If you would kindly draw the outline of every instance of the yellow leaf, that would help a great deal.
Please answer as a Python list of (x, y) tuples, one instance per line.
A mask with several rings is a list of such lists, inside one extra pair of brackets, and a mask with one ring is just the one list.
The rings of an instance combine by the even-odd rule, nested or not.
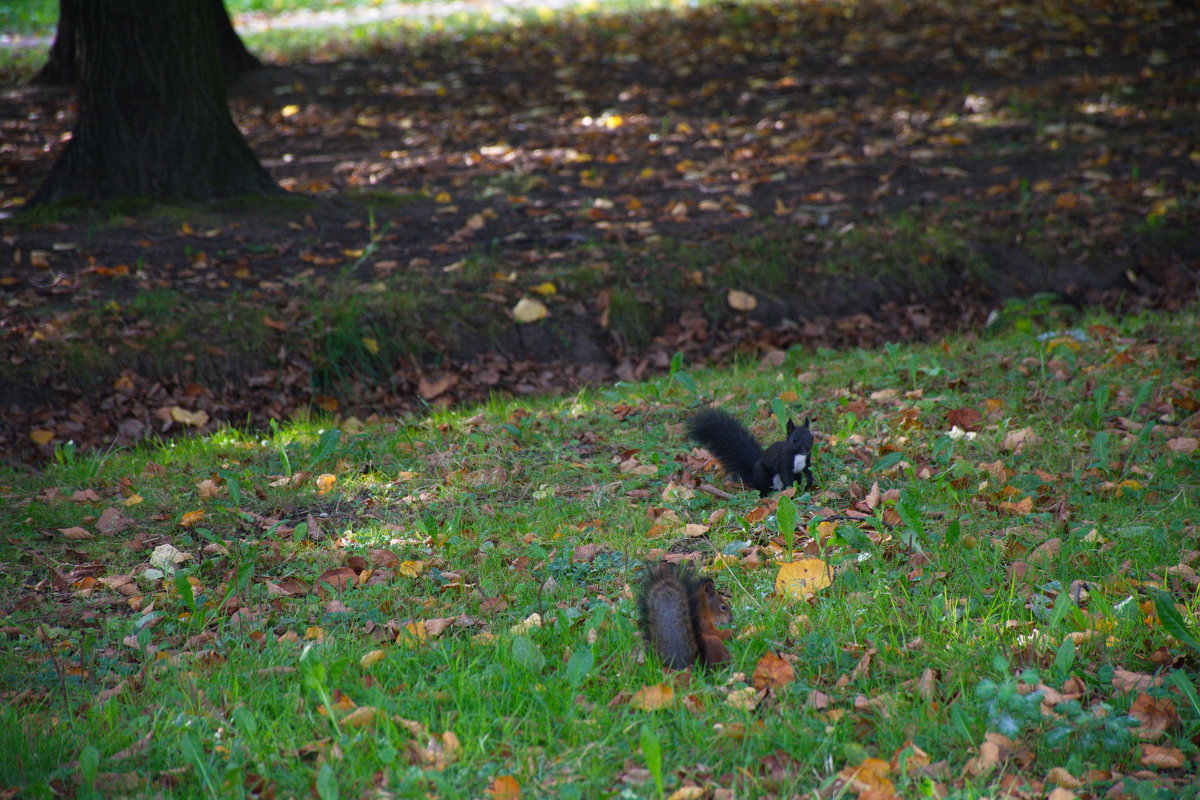
[(743, 711), (753, 711), (759, 703), (760, 699), (757, 690), (751, 686), (744, 686), (729, 693), (725, 700), (726, 704), (733, 708)]
[(797, 599), (806, 600), (816, 592), (832, 584), (832, 572), (826, 563), (820, 559), (808, 558), (782, 564), (775, 581), (775, 591), (779, 594), (787, 594)]
[(397, 573), (405, 577), (414, 578), (418, 576), (424, 568), (426, 562), (417, 560), (401, 561), (397, 566)]
[(131, 495), (122, 501), (122, 505), (128, 507), (142, 503), (145, 499), (136, 493)]
[(757, 300), (753, 295), (743, 291), (734, 289), (729, 289), (727, 296), (727, 301), (730, 307), (739, 311), (751, 311), (757, 307)]
[(300, 106), (295, 104), (288, 104), (283, 107), (280, 112), (282, 117), (287, 118), (295, 115), (301, 111)]
[(180, 522), (180, 526), (186, 528), (190, 527), (204, 518), (205, 514), (204, 510), (195, 510), (193, 511), (185, 512), (182, 517)]
[(361, 340), (365, 349), (372, 355), (378, 355), (380, 351), (379, 343), (375, 338), (369, 337), (363, 337)]
[(847, 782), (856, 794), (861, 794), (870, 790), (874, 790), (886, 796), (892, 796), (895, 787), (887, 776), (891, 769), (889, 762), (876, 758), (866, 758), (862, 763), (856, 766), (848, 766), (839, 772), (838, 776)]
[(513, 307), (512, 312), (515, 321), (519, 323), (532, 323), (546, 318), (550, 315), (547, 307), (541, 302), (533, 298), (524, 297)]
[(419, 621), (407, 623), (400, 632), (395, 640), (397, 644), (407, 644), (417, 642), (425, 642), (427, 635), (423, 621)]
[(379, 649), (375, 649), (364, 654), (360, 659), (360, 667), (364, 669), (368, 669), (372, 666), (385, 658), (386, 654), (384, 650)]
[(304, 638), (309, 640), (318, 641), (323, 641), (324, 637), (324, 630), (319, 626), (311, 626), (306, 629)]
[(547, 281), (531, 288), (533, 292), (546, 296), (557, 294), (557, 286), (552, 282)]
[(55, 434), (52, 430), (38, 429), (30, 430), (30, 437), (38, 446), (44, 446), (54, 439)]
[(452, 202), (452, 197), (447, 191), (440, 191), (434, 196), (435, 203), (443, 205), (448, 204)]
[(318, 494), (326, 494), (332, 489), (337, 479), (335, 475), (326, 473), (318, 476), (316, 483), (317, 483)]

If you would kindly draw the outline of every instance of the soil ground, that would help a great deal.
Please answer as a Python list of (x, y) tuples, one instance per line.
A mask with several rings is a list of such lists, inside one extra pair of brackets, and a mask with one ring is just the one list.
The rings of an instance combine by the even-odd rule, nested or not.
[[(674, 12), (566, 17), (467, 35), (443, 33), (399, 44), (383, 39), (314, 53), (310, 62), (271, 65), (230, 88), (235, 117), (264, 164), (293, 197), (169, 207), (141, 202), (101, 209), (22, 209), (71, 131), (72, 93), (19, 84), (0, 96), (0, 208), (13, 216), (0, 228), (1, 364), (0, 452), (12, 463), (37, 462), (69, 440), (85, 445), (129, 444), (151, 434), (265, 422), (303, 408), (359, 420), (504, 392), (554, 392), (665, 368), (676, 351), (700, 361), (785, 347), (867, 345), (982, 326), (1010, 298), (1051, 291), (1070, 305), (1179, 307), (1196, 299), (1200, 231), (1200, 65), (1190, 52), (1200, 15), (1189, 3), (917, 3), (715, 5)], [(539, 303), (549, 317), (526, 325), (517, 320)]]

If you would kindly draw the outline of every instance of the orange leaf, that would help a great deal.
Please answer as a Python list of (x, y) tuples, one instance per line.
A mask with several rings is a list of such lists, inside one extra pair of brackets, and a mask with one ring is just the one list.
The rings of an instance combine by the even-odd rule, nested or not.
[(753, 675), (753, 684), (757, 689), (778, 688), (791, 682), (795, 677), (793, 668), (786, 660), (772, 652), (766, 652), (756, 666)]
[(652, 711), (672, 705), (674, 701), (674, 688), (667, 684), (661, 683), (639, 689), (631, 699), (631, 705), (643, 711)]
[(191, 527), (204, 518), (205, 514), (204, 510), (195, 510), (184, 513), (180, 522), (180, 526), (186, 528)]
[(495, 777), (489, 785), (488, 790), (489, 795), (495, 800), (517, 800), (520, 796), (520, 785), (514, 776), (510, 775), (500, 775)]

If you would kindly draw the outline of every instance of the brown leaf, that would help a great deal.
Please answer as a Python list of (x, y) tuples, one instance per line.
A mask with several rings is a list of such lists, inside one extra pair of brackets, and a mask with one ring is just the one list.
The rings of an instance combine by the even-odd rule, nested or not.
[(1032, 564), (1041, 563), (1054, 560), (1059, 555), (1062, 545), (1062, 540), (1058, 537), (1054, 537), (1042, 543), (1030, 553), (1027, 558), (1028, 562)]
[(1151, 674), (1132, 672), (1118, 666), (1114, 672), (1112, 682), (1114, 689), (1125, 692), (1134, 691), (1143, 691), (1149, 688), (1158, 686), (1162, 684), (1162, 678)]
[(1143, 693), (1136, 698), (1129, 711), (1130, 715), (1137, 719), (1140, 724), (1136, 730), (1142, 739), (1155, 739), (1159, 737), (1167, 730), (1176, 726), (1179, 721), (1178, 713), (1173, 702), (1168, 698), (1153, 698), (1149, 694)]
[(974, 408), (970, 407), (950, 409), (947, 413), (947, 420), (952, 426), (956, 426), (965, 431), (977, 431), (982, 420), (982, 414)]
[(357, 579), (357, 573), (352, 569), (348, 567), (340, 567), (327, 570), (318, 577), (315, 584), (318, 590), (323, 590), (323, 584), (327, 584), (335, 590), (340, 591), (344, 590), (355, 583)]
[(630, 702), (633, 707), (643, 711), (652, 711), (672, 705), (675, 698), (675, 692), (673, 687), (665, 683), (661, 683), (644, 687), (635, 692)]
[(1179, 748), (1142, 744), (1141, 748), (1142, 752), (1141, 763), (1145, 765), (1162, 769), (1181, 769), (1187, 766), (1187, 760)]
[(133, 525), (133, 521), (119, 513), (115, 508), (109, 508), (104, 510), (97, 520), (96, 525), (98, 531), (104, 534), (115, 534)]
[(292, 577), (288, 577), (277, 582), (267, 581), (266, 584), (268, 595), (279, 596), (294, 596), (306, 594), (308, 590), (307, 584), (296, 578)]
[(1015, 453), (1021, 453), (1024, 449), (1035, 447), (1043, 441), (1032, 429), (1027, 427), (1022, 429), (1014, 430), (1007, 433), (1002, 444), (1003, 449), (1011, 451)]
[(1167, 447), (1173, 452), (1189, 454), (1200, 448), (1200, 439), (1193, 437), (1178, 437), (1168, 440)]
[(79, 526), (59, 529), (59, 531), (66, 539), (77, 541), (95, 539), (94, 534)]
[(458, 383), (459, 377), (453, 373), (447, 373), (436, 379), (434, 379), (424, 376), (421, 377), (418, 383), (418, 393), (423, 399), (430, 401), (444, 394)]
[(753, 675), (753, 684), (756, 689), (762, 690), (781, 687), (793, 681), (795, 676), (792, 666), (783, 658), (772, 652), (766, 652), (759, 661), (755, 668)]

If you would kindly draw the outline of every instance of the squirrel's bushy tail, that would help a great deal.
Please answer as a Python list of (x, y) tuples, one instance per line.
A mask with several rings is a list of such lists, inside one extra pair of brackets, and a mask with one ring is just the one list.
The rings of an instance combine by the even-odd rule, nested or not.
[(719, 410), (709, 409), (696, 414), (688, 423), (688, 430), (692, 438), (699, 442), (714, 455), (726, 470), (735, 474), (748, 486), (756, 487), (755, 466), (763, 457), (763, 450), (753, 434), (734, 417)]

